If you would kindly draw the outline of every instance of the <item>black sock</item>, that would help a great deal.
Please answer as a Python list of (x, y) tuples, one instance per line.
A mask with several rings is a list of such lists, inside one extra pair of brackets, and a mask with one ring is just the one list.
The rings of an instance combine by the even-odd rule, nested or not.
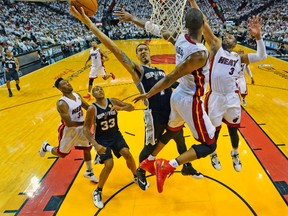
[(95, 190), (98, 192), (102, 192), (102, 188), (99, 187)]

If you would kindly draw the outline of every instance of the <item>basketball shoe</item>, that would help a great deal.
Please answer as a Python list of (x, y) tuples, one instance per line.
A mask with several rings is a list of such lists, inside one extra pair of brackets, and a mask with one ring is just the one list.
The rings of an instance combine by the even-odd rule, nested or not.
[(16, 87), (18, 91), (20, 91), (20, 87), (17, 83), (16, 86)]
[(139, 187), (143, 190), (144, 190), (144, 191), (148, 189), (149, 185), (149, 184), (146, 179), (145, 172), (145, 171), (140, 168), (139, 167), (136, 171), (137, 179)]
[(211, 163), (213, 167), (217, 170), (221, 170), (222, 169), (221, 164), (219, 160), (216, 152), (215, 152), (211, 154), (210, 155)]
[(104, 205), (102, 201), (102, 192), (97, 190), (94, 190), (92, 193), (93, 200), (94, 204), (97, 208), (101, 209), (105, 206)]
[(155, 160), (148, 160), (148, 158), (147, 158), (140, 163), (140, 168), (147, 171), (152, 174), (155, 175), (156, 173), (154, 164), (155, 162)]
[(157, 188), (159, 193), (161, 193), (163, 190), (164, 183), (167, 177), (169, 178), (173, 173), (175, 169), (175, 168), (170, 165), (168, 160), (162, 159), (157, 159), (156, 162), (156, 174)]
[(9, 97), (12, 97), (13, 95), (12, 91), (10, 90), (12, 89), (8, 89)]
[(242, 168), (242, 166), (241, 162), (239, 158), (239, 154), (238, 153), (236, 154), (232, 151), (231, 150), (231, 155), (233, 162), (233, 166), (235, 170), (235, 171), (240, 172)]
[(111, 71), (110, 75), (113, 80), (115, 80), (115, 76)]
[(204, 178), (204, 176), (202, 175), (203, 174), (194, 169), (191, 163), (185, 163), (187, 164), (183, 164), (183, 167), (181, 171), (181, 174), (185, 176), (192, 175), (193, 178), (200, 179)]
[(47, 146), (51, 145), (46, 141), (45, 140), (42, 144), (42, 145), (39, 151), (40, 157), (44, 157), (47, 151)]
[(95, 176), (91, 168), (90, 170), (86, 170), (84, 174), (83, 173), (84, 177), (91, 179), (89, 180), (95, 183), (98, 183), (99, 181)]
[(83, 96), (83, 98), (88, 99), (92, 98), (90, 97), (92, 96), (88, 93), (87, 95)]

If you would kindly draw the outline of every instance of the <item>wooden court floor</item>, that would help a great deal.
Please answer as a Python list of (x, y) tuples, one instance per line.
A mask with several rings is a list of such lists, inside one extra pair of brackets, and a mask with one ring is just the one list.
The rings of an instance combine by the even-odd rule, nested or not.
[[(243, 110), (243, 119), (239, 130), (240, 138), (240, 156), (243, 166), (241, 173), (234, 172), (230, 155), (231, 146), (226, 126), (223, 126), (218, 143), (218, 153), (222, 166), (221, 172), (214, 170), (208, 158), (195, 161), (193, 165), (207, 177), (201, 180), (183, 176), (179, 173), (181, 167), (166, 181), (163, 193), (158, 195), (155, 176), (149, 176), (150, 188), (143, 192), (136, 184), (132, 183), (132, 177), (123, 159), (115, 159), (115, 166), (103, 190), (103, 200), (106, 206), (100, 211), (93, 204), (91, 193), (98, 186), (83, 177), (85, 169), (82, 152), (74, 150), (66, 159), (59, 159), (47, 154), (44, 159), (39, 157), (38, 151), (43, 141), (47, 140), (53, 145), (57, 145), (57, 129), (60, 121), (56, 108), (56, 102), (61, 95), (53, 86), (55, 79), (61, 76), (69, 80), (75, 91), (86, 95), (89, 69), (84, 69), (84, 64), (89, 55), (87, 50), (22, 77), (20, 81), (21, 91), (18, 93), (12, 81), (13, 98), (9, 98), (6, 86), (0, 86), (0, 156), (1, 160), (0, 167), (1, 172), (0, 185), (0, 215), (33, 215), (86, 216), (94, 215), (105, 216), (164, 216), (172, 215), (187, 216), (193, 215), (218, 216), (235, 215), (243, 216), (254, 215), (281, 216), (288, 215), (287, 203), (288, 199), (288, 165), (287, 161), (288, 149), (288, 67), (288, 63), (271, 57), (259, 64), (267, 64), (263, 68), (257, 64), (250, 65), (255, 79), (255, 85), (248, 84), (249, 94), (247, 98), (247, 105)], [(114, 72), (117, 79), (104, 81), (99, 77), (94, 83), (103, 86), (107, 97), (115, 97), (130, 102), (137, 91), (128, 73), (117, 61), (112, 54), (108, 52), (109, 61), (105, 64), (107, 72)], [(136, 161), (143, 146), (144, 134), (143, 107), (140, 103), (135, 105), (137, 109), (131, 113), (119, 112), (119, 125)], [(163, 63), (168, 56), (173, 56), (173, 46), (162, 40), (152, 40), (149, 46), (154, 59), (162, 59), (162, 64), (154, 64), (169, 73), (175, 65)], [(132, 60), (136, 60), (135, 49), (140, 40), (116, 41)], [(172, 140), (158, 156), (171, 160), (178, 155), (175, 145)], [(189, 130), (185, 128), (186, 143), (188, 147), (197, 142), (193, 139)], [(95, 165), (94, 170), (97, 178), (101, 169), (101, 165)], [(96, 152), (92, 151), (93, 158)], [(246, 52), (251, 50), (244, 48)]]

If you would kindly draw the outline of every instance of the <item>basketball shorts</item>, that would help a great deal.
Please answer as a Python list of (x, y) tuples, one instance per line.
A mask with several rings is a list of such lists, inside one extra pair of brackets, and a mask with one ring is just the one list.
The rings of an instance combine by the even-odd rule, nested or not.
[(14, 78), (15, 81), (19, 80), (19, 76), (17, 71), (16, 70), (12, 70), (14, 71), (4, 72), (5, 76), (5, 80), (8, 81), (12, 81)]
[(180, 88), (176, 88), (173, 92), (170, 100), (171, 104), (171, 111), (168, 124), (170, 130), (176, 130), (182, 128), (185, 122), (187, 124), (195, 139), (200, 142), (205, 142), (208, 144), (213, 144), (214, 140), (215, 128), (211, 122), (206, 112), (205, 112), (202, 99), (198, 97), (184, 93)]
[(237, 79), (237, 84), (241, 95), (246, 95), (248, 94), (246, 81), (245, 77), (241, 77)]
[(241, 113), (240, 98), (238, 93), (236, 92), (231, 93), (227, 94), (223, 94), (212, 92), (210, 92), (207, 97), (208, 113), (208, 115), (211, 120), (211, 121), (216, 128), (221, 127), (222, 121), (226, 123), (228, 126), (235, 127), (239, 127), (240, 125), (241, 117)]
[(106, 72), (104, 67), (102, 66), (100, 67), (91, 67), (90, 69), (89, 78), (97, 78), (98, 76), (99, 75), (106, 76)]
[(58, 129), (58, 133), (59, 145), (57, 149), (57, 152), (64, 155), (69, 154), (73, 146), (78, 149), (85, 149), (90, 148), (91, 150), (92, 144), (89, 143), (89, 142), (84, 135), (83, 130), (83, 126), (75, 127), (68, 127), (63, 124), (61, 124)]
[(103, 164), (105, 160), (112, 158), (113, 158), (112, 153), (118, 158), (122, 157), (121, 156), (120, 152), (122, 148), (126, 148), (125, 147), (129, 149), (129, 147), (123, 137), (120, 131), (119, 131), (112, 135), (102, 136), (100, 136), (95, 138), (96, 141), (101, 145), (107, 148), (105, 154), (97, 155), (97, 161), (101, 164)]

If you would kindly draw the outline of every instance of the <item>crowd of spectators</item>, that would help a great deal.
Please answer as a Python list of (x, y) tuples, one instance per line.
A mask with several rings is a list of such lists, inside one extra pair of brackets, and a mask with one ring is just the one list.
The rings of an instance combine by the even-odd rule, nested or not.
[[(93, 34), (72, 17), (68, 10), (68, 2), (53, 2), (39, 3), (17, 2), (12, 5), (7, 4), (2, 0), (0, 0), (0, 53), (7, 49), (12, 50), (15, 55), (31, 51), (36, 49), (40, 50), (46, 47), (57, 44), (62, 44), (63, 52), (68, 53), (81, 51), (83, 48), (88, 47), (90, 42), (93, 38)], [(216, 35), (220, 36), (227, 31), (236, 35), (238, 40), (248, 43), (252, 41), (248, 33), (247, 26), (247, 17), (253, 14), (260, 12), (260, 16), (263, 17), (263, 36), (265, 39), (288, 43), (287, 35), (288, 31), (287, 27), (288, 1), (286, 0), (275, 1), (269, 0), (229, 0), (215, 1), (221, 8), (227, 22), (223, 24), (216, 15), (208, 1), (208, 0), (198, 2), (201, 8), (207, 16), (212, 29)], [(132, 14), (144, 19), (148, 20), (152, 11), (152, 7), (148, 0), (142, 0), (134, 1), (132, 5), (130, 0), (98, 0), (99, 7), (97, 12), (92, 18), (97, 25), (112, 39), (148, 38), (148, 36), (144, 30), (131, 23), (127, 23), (117, 24), (118, 20), (113, 15), (113, 11), (124, 9)]]

